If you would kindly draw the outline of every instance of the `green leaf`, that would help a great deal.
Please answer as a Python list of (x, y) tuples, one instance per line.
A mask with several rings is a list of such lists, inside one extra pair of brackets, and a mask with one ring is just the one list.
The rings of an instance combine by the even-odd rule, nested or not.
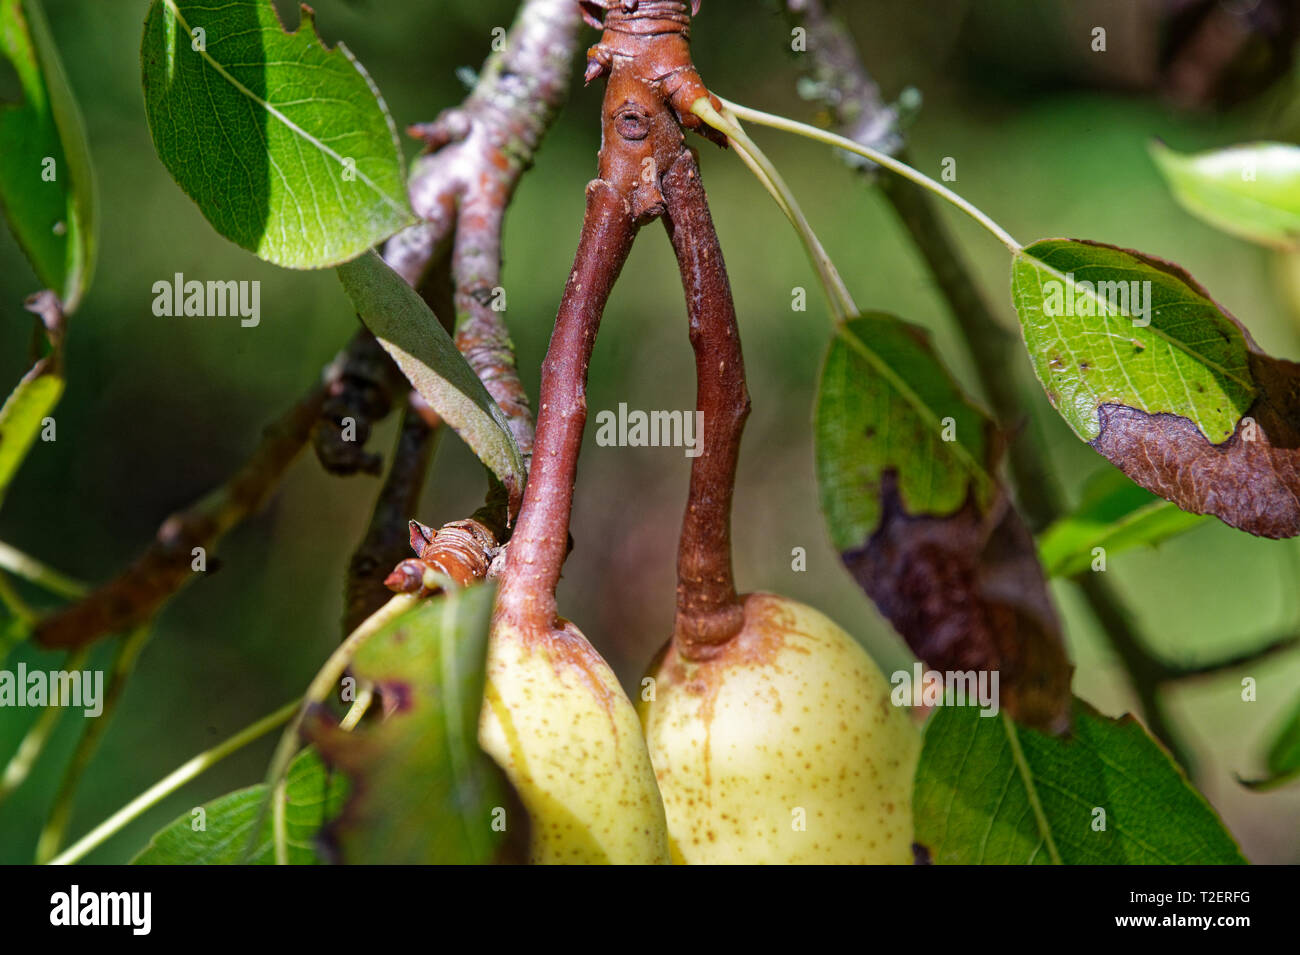
[(1261, 353), (1245, 329), (1179, 266), (1141, 253), (1092, 242), (1056, 239), (1036, 242), (1014, 257), (1012, 291), (1033, 367), (1050, 401), (1075, 432), (1137, 483), (1192, 513), (1208, 513), (1251, 534), (1276, 538), (1300, 535), (1300, 365)]
[(1240, 780), (1246, 787), (1260, 791), (1267, 791), (1281, 787), (1300, 777), (1300, 699), (1279, 728), (1267, 753), (1266, 762), (1268, 774), (1265, 778), (1253, 780)]
[(983, 717), (974, 707), (939, 707), (927, 724), (913, 798), (918, 842), (927, 847), (936, 864), (1240, 864), (1246, 862), (1219, 817), (1166, 753), (1132, 717), (1111, 720), (1076, 698), (1073, 735), (1059, 739), (1016, 726), (1004, 718)]
[(1012, 290), (1034, 369), (1051, 402), (1080, 437), (1091, 442), (1101, 431), (1099, 408), (1107, 403), (1138, 409), (1149, 415), (1168, 413), (1189, 419), (1214, 444), (1229, 438), (1256, 395), (1245, 334), (1189, 276), (1169, 264), (1132, 251), (1089, 242), (1055, 239), (1034, 242), (1014, 258)]
[(816, 464), (822, 507), (833, 540), (847, 569), (920, 658), (937, 670), (998, 669), (1006, 708), (1024, 723), (1060, 730), (1068, 717), (1070, 667), (1031, 536), (992, 474), (996, 460), (991, 422), (963, 394), (932, 351), (923, 330), (880, 313), (855, 318), (838, 328), (823, 367), (815, 418)]
[(1300, 146), (1273, 142), (1258, 142), (1194, 154), (1177, 153), (1158, 141), (1151, 145), (1151, 154), (1180, 204), (1193, 215), (1235, 236), (1266, 245), (1287, 249), (1300, 248)]
[(340, 280), (365, 324), (388, 352), (417, 391), (457, 433), (504, 484), (512, 501), (518, 502), (526, 476), (523, 461), (505, 417), (423, 299), (373, 251), (337, 269)]
[(39, 433), (44, 418), (50, 414), (61, 398), (64, 388), (64, 380), (60, 375), (48, 370), (47, 360), (43, 360), (25, 376), (0, 409), (0, 504), (2, 504), (8, 487)]
[(22, 103), (0, 103), (0, 200), (11, 229), (41, 282), (59, 297), (65, 314), (75, 310), (92, 278), (96, 255), (96, 198), (94, 177), (82, 119), (69, 86), (38, 0), (0, 0), (0, 54), (14, 66), (23, 95)]
[[(274, 864), (273, 825), (270, 814), (263, 815), (261, 834), (253, 854), (245, 861), (244, 853), (250, 842), (252, 829), (257, 824), (267, 789), (264, 783), (227, 794), (204, 806), (204, 829), (195, 830), (195, 815), (189, 811), (154, 835), (147, 846), (131, 861), (134, 865), (205, 865)], [(318, 863), (317, 837), (322, 827), (340, 811), (347, 793), (346, 781), (328, 770), (314, 751), (307, 750), (294, 759), (287, 776), (285, 814), (289, 864), (304, 865)]]
[(1275, 777), (1300, 771), (1300, 700), (1276, 737), (1267, 757), (1268, 769)]
[(360, 681), (373, 683), (383, 696), (385, 717), (377, 724), (363, 723), (350, 733), (319, 719), (305, 725), (324, 757), (352, 778), (353, 796), (329, 831), (345, 862), (357, 864), (473, 864), (491, 861), (504, 834), (494, 830), (494, 809), (506, 806), (504, 783), (495, 765), (478, 746), (477, 731), (485, 679), (487, 641), (495, 588), (487, 583), (426, 600), (369, 638), (355, 656), (351, 672)]
[[(988, 456), (988, 422), (984, 414), (966, 399), (952, 378), (937, 361), (921, 329), (884, 313), (870, 313), (844, 325), (833, 342), (824, 364), (816, 414), (817, 470), (821, 500), (834, 545), (842, 551), (858, 546), (878, 528), (883, 513), (880, 493), (863, 493), (863, 487), (878, 486), (887, 469), (896, 472), (901, 505), (911, 514), (949, 514), (958, 510), (972, 492), (985, 504), (992, 497), (993, 483), (984, 466)], [(954, 440), (944, 440), (945, 428)]]
[(395, 128), (371, 78), (343, 45), (328, 51), (315, 31), (314, 14), (304, 5), (299, 30), (286, 34), (270, 0), (154, 0), (146, 20), (141, 55), (147, 116), (159, 158), (220, 234), (274, 264), (294, 268), (322, 268), (350, 260), (412, 222)]
[(1094, 560), (1093, 548), (1103, 548), (1108, 559), (1116, 554), (1142, 546), (1151, 547), (1203, 523), (1206, 517), (1187, 513), (1139, 486), (1118, 470), (1107, 469), (1087, 482), (1080, 504), (1072, 514), (1057, 521), (1044, 531), (1039, 542), (1040, 559), (1048, 576), (1069, 577), (1089, 570)]

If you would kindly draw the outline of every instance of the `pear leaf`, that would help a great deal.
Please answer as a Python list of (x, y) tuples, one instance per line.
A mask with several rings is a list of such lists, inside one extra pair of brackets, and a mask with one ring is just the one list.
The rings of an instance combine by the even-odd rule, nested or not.
[(523, 829), (523, 821), (503, 816), (507, 791), (499, 770), (478, 745), (477, 734), (485, 680), (487, 642), (495, 587), (486, 583), (462, 590), (454, 590), (420, 603), (368, 639), (356, 653), (351, 672), (360, 681), (373, 683), (383, 699), (383, 721), (346, 732), (328, 720), (309, 721), (305, 728), (328, 762), (352, 779), (352, 796), (328, 834), (342, 861), (352, 864), (473, 864), (491, 861), (503, 841), (505, 828)]
[(1004, 704), (1019, 721), (1060, 732), (1068, 719), (1071, 669), (1031, 536), (996, 478), (996, 432), (984, 413), (968, 401), (932, 351), (924, 332), (891, 316), (874, 312), (851, 320), (838, 329), (823, 366), (815, 415), (816, 467), (823, 513), (846, 568), (922, 660), (935, 670), (998, 670)]
[(47, 358), (38, 362), (19, 383), (0, 409), (0, 503), (2, 505), (7, 488), (40, 432), (45, 418), (53, 411), (64, 391), (64, 379), (55, 369), (55, 365)]
[(513, 510), (521, 499), (526, 473), (521, 455), (506, 418), (424, 300), (373, 251), (336, 269), (338, 276), (364, 323), (400, 368), (415, 389), (457, 433), (505, 485)]
[(1262, 779), (1242, 780), (1243, 786), (1260, 791), (1265, 791), (1281, 787), (1300, 777), (1300, 700), (1298, 700), (1275, 733), (1266, 757), (1268, 775)]
[(1072, 733), (1067, 737), (1051, 737), (996, 716), (985, 717), (977, 707), (939, 706), (926, 726), (914, 793), (915, 836), (935, 864), (1046, 864), (1087, 865), (1150, 864), (1244, 864), (1245, 858), (1213, 809), (1162, 747), (1131, 716), (1112, 720), (1076, 698)]
[[(187, 812), (154, 835), (147, 846), (131, 861), (135, 865), (207, 865), (274, 864), (273, 820), (261, 810), (268, 789), (263, 783), (233, 792), (201, 807), (203, 828), (196, 828), (196, 811)], [(292, 761), (287, 776), (285, 815), (289, 864), (306, 865), (322, 862), (318, 837), (322, 827), (340, 811), (347, 793), (346, 779), (329, 771), (315, 752), (307, 749)], [(253, 828), (261, 818), (262, 833), (251, 856), (245, 857)]]
[(1206, 516), (1186, 513), (1135, 484), (1120, 471), (1108, 468), (1087, 482), (1079, 506), (1070, 514), (1053, 523), (1039, 538), (1039, 555), (1045, 570), (1050, 577), (1070, 577), (1092, 569), (1100, 548), (1106, 559), (1130, 549), (1152, 546), (1206, 522)]
[(154, 0), (147, 15), (141, 53), (146, 111), (157, 154), (179, 184), (220, 234), (269, 262), (290, 268), (313, 269), (336, 265), (355, 257), (412, 222), (396, 129), (372, 80), (343, 44), (328, 50), (317, 34), (312, 9), (303, 5), (299, 29), (286, 33), (270, 0)]
[(65, 315), (76, 309), (93, 275), (96, 256), (97, 199), (93, 171), (82, 118), (55, 48), (39, 0), (0, 0), (0, 54), (16, 72), (23, 99), (20, 103), (0, 102), (0, 202), (10, 227), (42, 283), (59, 298)]
[(1188, 512), (1213, 515), (1232, 526), (1259, 536), (1278, 538), (1300, 535), (1300, 365), (1263, 354), (1245, 329), (1179, 266), (1141, 253), (1092, 242), (1053, 238), (1032, 244), (1016, 255), (1013, 266), (1013, 295), (1033, 367), (1051, 403), (1077, 434), (1137, 483)]
[(1151, 155), (1170, 186), (1176, 199), (1188, 211), (1209, 224), (1240, 238), (1281, 249), (1300, 249), (1300, 145), (1272, 142), (1249, 143), (1190, 155), (1176, 152), (1156, 141), (1151, 147)]

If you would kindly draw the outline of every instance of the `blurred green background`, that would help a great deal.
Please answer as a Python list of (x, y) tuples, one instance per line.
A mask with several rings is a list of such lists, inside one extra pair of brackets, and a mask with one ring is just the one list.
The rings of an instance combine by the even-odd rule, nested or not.
[[(146, 0), (46, 0), (46, 10), (87, 123), (102, 196), (100, 267), (87, 299), (70, 323), (67, 394), (57, 412), (57, 442), (37, 444), (0, 511), (0, 538), (85, 581), (102, 582), (142, 550), (163, 518), (223, 481), (254, 447), (261, 429), (309, 385), (354, 329), (355, 319), (333, 274), (279, 271), (218, 237), (156, 159), (143, 113), (138, 53)], [(1290, 76), (1229, 112), (1176, 109), (1150, 90), (1155, 36), (1128, 0), (866, 1), (840, 3), (888, 97), (913, 84), (925, 98), (909, 137), (917, 166), (936, 175), (944, 156), (957, 159), (957, 188), (1023, 241), (1052, 236), (1091, 237), (1173, 259), (1186, 267), (1276, 355), (1300, 359), (1300, 261), (1246, 245), (1195, 221), (1174, 204), (1145, 151), (1152, 136), (1186, 151), (1257, 138), (1294, 138), (1298, 83)], [(167, 607), (80, 792), (69, 835), (75, 838), (184, 760), (297, 695), (340, 637), (342, 571), (369, 518), (378, 478), (330, 478), (307, 453), (268, 508), (225, 540), (220, 568)], [(800, 244), (773, 204), (735, 158), (701, 143), (704, 173), (736, 292), (754, 407), (745, 440), (735, 518), (738, 578), (744, 589), (771, 589), (818, 606), (860, 638), (887, 671), (911, 662), (906, 650), (841, 568), (818, 515), (809, 420), (817, 372), (828, 337), (828, 317)], [(678, 450), (598, 448), (588, 428), (561, 604), (631, 685), (671, 627), (675, 546), (690, 462)], [(1159, 651), (1173, 660), (1202, 660), (1300, 628), (1300, 544), (1256, 540), (1213, 522), (1158, 549), (1114, 557), (1109, 572)], [(1176, 724), (1199, 761), (1198, 783), (1255, 862), (1300, 862), (1300, 787), (1254, 795), (1233, 780), (1261, 773), (1262, 751), (1300, 687), (1300, 653), (1172, 690)], [(933, 329), (940, 353), (974, 394), (979, 391), (945, 306), (885, 201), (824, 147), (763, 133), (758, 138), (784, 172), (862, 306), (891, 311)], [(455, 69), (482, 63), (495, 27), (510, 25), (514, 0), (318, 0), (318, 26), (327, 41), (344, 40), (378, 83), (399, 126), (430, 118), (465, 95)], [(505, 281), (524, 380), (531, 394), (578, 236), (585, 182), (594, 174), (600, 88), (578, 89), (521, 187), (507, 223)], [(611, 301), (591, 370), (589, 410), (693, 408), (693, 367), (676, 264), (661, 229), (645, 231)], [(785, 19), (756, 0), (707, 0), (695, 27), (696, 61), (710, 86), (731, 99), (808, 120), (817, 110), (795, 94), (800, 67)], [(193, 279), (260, 279), (262, 324), (245, 330), (236, 319), (155, 318), (151, 284), (178, 271)], [(26, 862), (83, 720), (68, 714), (28, 783), (0, 808), (0, 863)], [(1124, 672), (1069, 584), (1055, 586), (1077, 669), (1075, 691), (1111, 715), (1134, 707)], [(127, 861), (160, 825), (217, 795), (261, 779), (271, 742), (238, 753), (90, 855), (91, 862)], [(6, 389), (24, 372), (32, 320), (20, 305), (36, 281), (7, 231), (0, 235), (0, 384)], [(433, 525), (468, 515), (481, 500), (482, 473), (455, 437), (443, 439), (419, 517)], [(1071, 495), (1105, 462), (1073, 437), (1036, 389), (1025, 389), (1024, 408), (1046, 434), (1055, 473)], [(942, 211), (1001, 319), (1012, 324), (1006, 249), (948, 208)], [(0, 762), (9, 758), (35, 713), (0, 710)], [(24, 647), (7, 662), (54, 667), (60, 658)], [(395, 429), (389, 419), (370, 444), (387, 455)], [(1090, 29), (1108, 26), (1108, 52), (1090, 51)], [(1240, 701), (1241, 677), (1258, 679), (1258, 703)], [(808, 312), (791, 312), (792, 288), (808, 288)], [(793, 547), (808, 549), (808, 571), (791, 571)]]

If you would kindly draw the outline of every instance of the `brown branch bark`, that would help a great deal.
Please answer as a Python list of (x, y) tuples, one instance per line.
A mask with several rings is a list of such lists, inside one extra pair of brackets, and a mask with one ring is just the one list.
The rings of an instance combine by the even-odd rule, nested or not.
[[(433, 123), (414, 126), (410, 131), (426, 141), (428, 153), (415, 162), (410, 179), (411, 204), (424, 221), (389, 240), (384, 252), (387, 263), (419, 290), (434, 312), (455, 336), (457, 346), (505, 414), (527, 467), (532, 456), (534, 427), (527, 396), (520, 382), (501, 304), (502, 231), (506, 208), (568, 92), (581, 18), (573, 0), (529, 0), (522, 7), (502, 49), (488, 57), (473, 91), (460, 106), (443, 112)], [(384, 488), (365, 539), (353, 555), (346, 581), (345, 633), (389, 596), (390, 591), (430, 593), (437, 589), (432, 575), (443, 574), (462, 584), (485, 575), (500, 549), (507, 503), (495, 494), (476, 516), (427, 533), (439, 541), (436, 549), (404, 561), (410, 517), (416, 511), (418, 487), (410, 488), (415, 468), (423, 474), (418, 447), (400, 441), (389, 479), (401, 487)], [(412, 393), (416, 409), (432, 414), (428, 408)]]
[(391, 598), (392, 594), (384, 582), (392, 568), (406, 556), (409, 538), (407, 531), (410, 515), (418, 511), (420, 495), (435, 450), (436, 426), (431, 426), (419, 409), (409, 404), (403, 414), (389, 472), (377, 499), (366, 534), (350, 559), (345, 578), (345, 606), (343, 620), (343, 633), (350, 633)]
[(587, 188), (587, 210), (574, 268), (568, 281), (542, 371), (540, 409), (534, 456), (518, 522), (510, 542), (503, 584), (498, 599), (498, 615), (527, 634), (540, 638), (554, 627), (557, 618), (555, 591), (566, 552), (577, 461), (586, 419), (585, 389), (588, 365), (605, 304), (630, 250), (637, 229), (623, 194), (604, 179), (596, 179)]
[(390, 240), (384, 251), (385, 261), (414, 286), (419, 287), (436, 312), (446, 307), (434, 290), (442, 278), (435, 265), (449, 251), (457, 345), (504, 412), (527, 463), (533, 447), (533, 417), (519, 377), (497, 290), (501, 287), (501, 237), (505, 211), (568, 92), (582, 19), (576, 0), (526, 0), (508, 34), (503, 49), (487, 58), (472, 94), (459, 106), (443, 112), (433, 123), (412, 127), (411, 132), (427, 141), (429, 152), (414, 163), (409, 183), (413, 208), (423, 221)]
[(326, 373), (327, 385), (320, 416), (312, 432), (312, 443), (318, 459), (327, 472), (340, 476), (350, 476), (358, 473), (380, 474), (383, 464), (381, 456), (365, 451), (374, 426), (391, 412), (395, 397), (410, 389), (399, 369), (369, 332), (362, 329), (337, 357)]
[(227, 532), (263, 505), (306, 443), (320, 415), (330, 384), (318, 384), (266, 430), (260, 443), (246, 464), (222, 487), (184, 511), (173, 514), (163, 522), (153, 543), (127, 570), (80, 601), (41, 620), (34, 629), (35, 640), (45, 648), (76, 648), (108, 635), (137, 627), (149, 621), (176, 592), (199, 573), (193, 570), (194, 548), (203, 548), (207, 558)]

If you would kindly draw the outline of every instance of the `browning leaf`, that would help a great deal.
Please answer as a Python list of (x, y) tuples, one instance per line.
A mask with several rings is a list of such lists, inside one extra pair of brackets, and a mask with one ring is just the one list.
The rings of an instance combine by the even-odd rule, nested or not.
[(1263, 354), (1246, 329), (1180, 266), (1142, 253), (1093, 242), (1057, 239), (1036, 242), (1017, 255), (1013, 271), (1014, 293), (1030, 357), (1049, 399), (1078, 435), (1138, 483), (1187, 511), (1214, 515), (1231, 526), (1259, 536), (1278, 538), (1300, 535), (1300, 365)]
[(351, 669), (356, 680), (374, 684), (383, 699), (383, 717), (346, 732), (318, 712), (303, 727), (327, 764), (342, 771), (350, 782), (350, 795), (342, 811), (322, 834), (339, 859), (350, 864), (477, 864), (493, 859), (505, 837), (493, 823), (506, 803), (505, 784), (493, 761), (477, 746), (477, 728), (483, 691), (488, 629), (495, 588), (486, 584), (430, 598), (376, 633), (358, 650)]
[(1300, 532), (1300, 365), (1251, 351), (1249, 361), (1259, 394), (1228, 440), (1215, 446), (1188, 419), (1172, 414), (1149, 414), (1126, 406), (1106, 404), (1100, 407), (1101, 433), (1090, 444), (1136, 482), (1192, 513), (1210, 514), (1239, 529), (1267, 538), (1290, 538)]
[(1050, 601), (1030, 532), (1002, 492), (990, 512), (983, 514), (972, 499), (950, 516), (909, 515), (901, 505), (895, 472), (889, 470), (880, 482), (884, 513), (880, 527), (862, 548), (842, 553), (845, 566), (915, 652), (931, 668), (943, 671), (999, 670), (1000, 703), (1023, 724), (1058, 732), (1068, 729), (1071, 668), (1062, 642), (1059, 622)]
[(1032, 539), (995, 476), (999, 450), (993, 424), (962, 392), (935, 356), (923, 331), (888, 315), (874, 314), (855, 319), (841, 328), (824, 363), (816, 415), (817, 469), (822, 505), (835, 544), (848, 570), (927, 666), (941, 670), (998, 670), (1002, 705), (1021, 723), (1057, 732), (1069, 727), (1071, 669)]

